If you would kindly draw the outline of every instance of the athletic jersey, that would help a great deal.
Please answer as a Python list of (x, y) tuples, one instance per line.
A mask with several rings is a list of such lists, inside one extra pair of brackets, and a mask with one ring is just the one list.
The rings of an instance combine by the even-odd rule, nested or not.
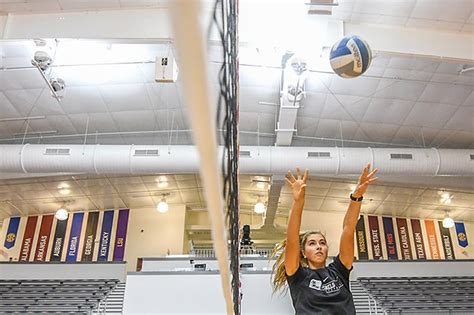
[(353, 298), (349, 286), (349, 277), (350, 271), (340, 262), (339, 255), (326, 267), (315, 270), (305, 267), (300, 266), (294, 275), (287, 277), (291, 296), (296, 315), (337, 314), (337, 315), (348, 314), (356, 314)]

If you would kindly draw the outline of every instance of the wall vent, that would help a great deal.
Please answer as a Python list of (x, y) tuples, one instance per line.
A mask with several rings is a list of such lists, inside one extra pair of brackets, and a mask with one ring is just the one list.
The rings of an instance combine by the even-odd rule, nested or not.
[(159, 150), (157, 149), (136, 149), (134, 152), (134, 156), (159, 156)]
[(47, 155), (70, 155), (70, 148), (46, 148), (44, 154)]
[(395, 153), (391, 153), (390, 156), (391, 159), (413, 159), (413, 155), (411, 154)]
[(308, 158), (331, 158), (330, 152), (308, 152), (307, 155)]

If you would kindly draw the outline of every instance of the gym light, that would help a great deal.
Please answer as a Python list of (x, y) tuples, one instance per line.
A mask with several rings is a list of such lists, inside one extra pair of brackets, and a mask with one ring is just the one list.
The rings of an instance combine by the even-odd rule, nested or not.
[(166, 200), (164, 195), (161, 200), (158, 204), (156, 210), (161, 213), (165, 213), (168, 212), (169, 208), (169, 206)]
[(263, 214), (266, 210), (266, 208), (264, 204), (260, 199), (260, 197), (259, 196), (257, 202), (254, 207), (254, 212), (258, 214)]
[(61, 208), (59, 209), (58, 209), (55, 215), (56, 219), (60, 221), (64, 221), (65, 220), (68, 218), (68, 213), (66, 209), (62, 208)]
[(450, 228), (454, 226), (455, 224), (453, 219), (449, 216), (448, 212), (446, 212), (446, 214), (444, 218), (442, 223), (444, 228)]

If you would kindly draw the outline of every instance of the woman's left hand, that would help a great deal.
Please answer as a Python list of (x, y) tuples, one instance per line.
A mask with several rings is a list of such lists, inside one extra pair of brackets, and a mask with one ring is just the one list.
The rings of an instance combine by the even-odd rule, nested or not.
[(374, 169), (374, 170), (370, 172), (371, 167), (370, 162), (363, 170), (361, 175), (360, 175), (358, 183), (356, 188), (352, 194), (353, 197), (358, 198), (363, 196), (367, 189), (369, 184), (373, 182), (378, 178), (374, 177), (378, 169)]

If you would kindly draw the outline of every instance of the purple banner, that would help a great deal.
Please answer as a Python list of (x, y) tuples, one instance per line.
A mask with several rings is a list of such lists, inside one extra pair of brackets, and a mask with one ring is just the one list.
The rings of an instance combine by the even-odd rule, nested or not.
[(102, 230), (100, 236), (100, 242), (98, 256), (97, 260), (100, 261), (106, 261), (108, 260), (108, 256), (110, 245), (111, 236), (112, 230), (113, 219), (114, 215), (114, 210), (109, 210), (111, 211), (105, 211), (103, 215)]
[(125, 248), (126, 238), (128, 223), (129, 213), (129, 209), (119, 210), (119, 213), (116, 233), (114, 250), (113, 257), (113, 261), (123, 261)]
[(395, 237), (393, 225), (393, 221), (391, 217), (382, 217), (384, 229), (385, 240), (388, 257), (389, 260), (398, 260), (398, 256)]
[(79, 249), (80, 242), (80, 238), (82, 226), (84, 215), (84, 213), (74, 213), (69, 240), (69, 243), (67, 248), (67, 252), (66, 261), (69, 262), (76, 262)]

